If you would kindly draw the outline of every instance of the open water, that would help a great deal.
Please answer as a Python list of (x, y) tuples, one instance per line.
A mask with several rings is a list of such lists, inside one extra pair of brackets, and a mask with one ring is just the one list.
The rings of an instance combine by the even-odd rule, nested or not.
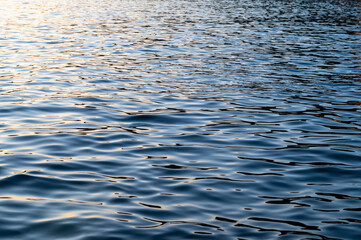
[(143, 239), (167, 240), (198, 239), (216, 240), (267, 239), (361, 239), (361, 2), (353, 0), (201, 0), (197, 1), (185, 0), (0, 0), (0, 239), (52, 239), (96, 240)]

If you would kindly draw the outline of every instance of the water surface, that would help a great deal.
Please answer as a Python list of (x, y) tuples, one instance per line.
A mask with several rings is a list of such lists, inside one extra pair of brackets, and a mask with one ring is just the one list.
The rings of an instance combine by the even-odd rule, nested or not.
[(124, 0), (61, 0), (34, 0), (30, 1), (2, 0), (0, 10), (0, 234), (2, 239), (155, 239), (159, 240), (200, 239), (323, 239), (361, 239), (361, 59), (361, 2), (353, 0), (294, 1), (272, 0), (202, 0), (198, 1)]

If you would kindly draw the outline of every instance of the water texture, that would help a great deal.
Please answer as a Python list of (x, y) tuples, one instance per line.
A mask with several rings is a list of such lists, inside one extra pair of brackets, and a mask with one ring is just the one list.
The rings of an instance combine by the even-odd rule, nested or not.
[(284, 239), (361, 239), (361, 2), (353, 0), (292, 0), (201, 0), (197, 1), (183, 0), (94, 0), (0, 0), (0, 239), (74, 239), (78, 240), (144, 239), (169, 240), (192, 239)]

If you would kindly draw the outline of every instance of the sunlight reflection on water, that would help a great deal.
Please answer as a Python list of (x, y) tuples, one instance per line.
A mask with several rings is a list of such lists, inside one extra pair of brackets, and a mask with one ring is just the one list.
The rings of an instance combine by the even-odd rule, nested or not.
[(0, 232), (3, 239), (209, 239), (359, 239), (360, 209), (360, 117), (361, 77), (360, 58), (360, 1), (280, 1), (276, 0), (238, 1), (229, 0), (175, 1), (122, 1), (118, 0), (32, 1), (2, 0), (0, 10), (0, 192)]

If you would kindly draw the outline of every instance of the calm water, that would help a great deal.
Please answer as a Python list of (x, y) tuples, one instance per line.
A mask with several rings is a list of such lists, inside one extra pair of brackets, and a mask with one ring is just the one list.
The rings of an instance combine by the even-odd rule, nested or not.
[(74, 239), (78, 240), (117, 239), (154, 239), (158, 240), (209, 239), (225, 240), (264, 239), (361, 239), (361, 2), (352, 0), (319, 1), (245, 0), (141, 0), (137, 1), (99, 0), (1, 0), (0, 13), (0, 233), (1, 239)]

